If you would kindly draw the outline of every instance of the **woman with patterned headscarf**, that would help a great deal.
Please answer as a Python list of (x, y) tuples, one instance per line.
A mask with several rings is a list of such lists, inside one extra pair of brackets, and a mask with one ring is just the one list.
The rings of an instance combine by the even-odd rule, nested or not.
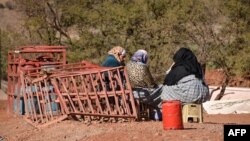
[(119, 46), (116, 46), (112, 48), (108, 53), (108, 55), (104, 61), (101, 66), (108, 67), (113, 67), (124, 66), (124, 61), (126, 56), (126, 52), (125, 49)]
[(173, 58), (174, 62), (170, 70), (166, 76), (163, 84), (164, 86), (163, 87), (161, 96), (162, 100), (179, 100), (183, 103), (201, 103), (206, 101), (209, 95), (209, 90), (203, 79), (203, 74), (201, 66), (196, 57), (191, 50), (190, 50), (186, 48), (180, 48), (175, 54)]
[[(114, 67), (125, 66), (125, 65), (124, 61), (126, 56), (126, 52), (125, 49), (119, 46), (117, 46), (113, 47), (108, 53), (108, 56), (106, 57), (104, 61), (101, 65), (101, 66), (106, 67)], [(110, 90), (111, 90), (110, 82), (108, 74), (108, 72), (106, 72), (104, 73), (105, 77), (105, 82), (107, 86), (107, 89)], [(121, 73), (122, 80), (122, 82), (124, 78), (123, 77), (123, 72), (119, 72)], [(110, 101), (114, 102), (114, 100), (115, 99), (111, 98), (112, 100)]]
[(131, 58), (131, 59), (127, 64), (126, 66), (130, 82), (132, 87), (140, 87), (153, 88), (156, 84), (154, 81), (152, 76), (149, 70), (147, 63), (148, 58), (148, 54), (146, 50), (140, 49), (141, 50), (137, 50)]
[(148, 105), (157, 110), (161, 101), (160, 97), (160, 93), (161, 87), (158, 86), (155, 82), (150, 72), (149, 68), (147, 64), (148, 58), (148, 54), (146, 50), (140, 49), (141, 50), (137, 50), (131, 58), (131, 59), (126, 65), (126, 67), (130, 83), (131, 84), (134, 96), (137, 99), (139, 99), (139, 101)]

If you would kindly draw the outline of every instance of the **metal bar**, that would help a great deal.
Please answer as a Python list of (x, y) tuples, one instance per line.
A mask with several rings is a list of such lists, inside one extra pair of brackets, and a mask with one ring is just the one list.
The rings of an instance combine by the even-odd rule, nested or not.
[(38, 92), (37, 88), (37, 84), (34, 84), (37, 98), (38, 99), (38, 103), (39, 111), (41, 118), (42, 123), (44, 123), (42, 111), (41, 106), (40, 97), (42, 97), (38, 95), (37, 90)]
[(28, 49), (24, 50), (17, 50), (12, 52), (15, 53), (19, 53), (17, 54), (24, 53), (61, 53), (64, 51), (61, 49)]
[(111, 71), (108, 71), (108, 75), (112, 89), (112, 93), (114, 98), (115, 98), (115, 106), (116, 110), (120, 113), (118, 114), (122, 114), (122, 112), (119, 107), (119, 103), (117, 95), (117, 91), (115, 90), (115, 86), (114, 86), (112, 77), (111, 76)]
[[(67, 97), (74, 111), (77, 112), (77, 109), (76, 109), (72, 100), (70, 96), (70, 95), (69, 91), (68, 91), (66, 86), (64, 82), (59, 78), (58, 78), (62, 85), (65, 91), (66, 91)], [(67, 82), (68, 82), (68, 81), (67, 80)]]
[(43, 111), (42, 109), (43, 112), (41, 113), (45, 113), (44, 114), (46, 118), (46, 121), (49, 121), (49, 118), (47, 112), (46, 102), (46, 98), (43, 93), (42, 90), (41, 80), (40, 82), (39, 80), (38, 85), (42, 100), (41, 104), (42, 104)]
[(115, 117), (128, 118), (135, 118), (135, 116), (131, 115), (113, 115), (101, 114), (97, 114), (85, 113), (77, 112), (79, 113), (75, 112), (77, 113), (71, 113), (71, 115), (80, 115), (93, 116), (109, 117)]
[(137, 120), (139, 118), (137, 117), (139, 112), (136, 111), (140, 109), (138, 108), (136, 108), (136, 102), (134, 98), (134, 96), (132, 92), (132, 88), (129, 82), (129, 78), (128, 77), (126, 68), (124, 68), (124, 75), (126, 83), (125, 82), (127, 90), (131, 92), (128, 93), (129, 97), (130, 100), (128, 100), (132, 103), (130, 103), (132, 107), (133, 115), (136, 116)]
[[(12, 89), (13, 85), (12, 84), (12, 79), (14, 78), (10, 77), (9, 73), (13, 71), (11, 71), (11, 66), (12, 65), (8, 64), (8, 87), (7, 91), (8, 97), (8, 111), (12, 113), (13, 113), (13, 100), (11, 96)], [(12, 54), (10, 53), (8, 53), (8, 62), (10, 62)]]
[[(51, 117), (53, 119), (52, 109), (52, 105), (50, 101), (50, 96), (48, 92), (49, 87), (46, 82), (47, 81), (43, 80), (45, 86), (43, 92), (44, 90), (48, 98), (49, 99), (47, 99), (49, 107), (50, 111), (49, 109)], [(46, 110), (47, 112), (47, 108), (46, 106)], [(47, 105), (47, 102), (46, 103)]]
[(68, 118), (68, 115), (63, 115), (55, 119), (54, 120), (41, 125), (37, 125), (38, 128), (42, 128), (47, 126), (61, 121)]
[(21, 98), (20, 100), (21, 86), (20, 82), (21, 83), (20, 81), (20, 77), (17, 77), (17, 91), (16, 89), (17, 96), (16, 100), (17, 104), (17, 109), (16, 113), (19, 114), (21, 114), (19, 112), (20, 108), (20, 104)]
[(30, 48), (35, 49), (42, 49), (40, 48), (45, 49), (65, 49), (68, 47), (64, 46), (20, 46), (19, 49), (32, 49)]
[(65, 66), (66, 62), (66, 50), (63, 50), (63, 63)]
[[(88, 91), (85, 80), (81, 74), (80, 76), (82, 83), (83, 81), (82, 86), (83, 84), (82, 88), (85, 90), (86, 94), (86, 98), (89, 106), (88, 106), (90, 109), (92, 113), (94, 113), (94, 109), (92, 105), (92, 103), (90, 97), (88, 93)], [(83, 92), (83, 94), (84, 94), (84, 93)]]
[(38, 128), (42, 128), (52, 124), (55, 123), (59, 122), (69, 117), (67, 115), (63, 115), (59, 117), (53, 120), (54, 121), (47, 122), (43, 124), (37, 124), (29, 120), (28, 118), (24, 117), (24, 120), (33, 126)]
[[(101, 113), (103, 113), (103, 110), (101, 106), (99, 97), (95, 88), (94, 88), (94, 85), (93, 85), (93, 77), (92, 77), (92, 74), (89, 74), (90, 75), (90, 79), (91, 80), (90, 83), (91, 83), (92, 87), (94, 89), (94, 92), (96, 96), (96, 99), (95, 100), (96, 100), (97, 105), (98, 106)], [(91, 83), (92, 82), (92, 83)]]
[[(33, 101), (30, 100), (32, 99), (30, 95), (30, 91), (28, 91), (27, 79), (26, 81), (25, 79), (25, 90), (24, 88), (27, 98), (27, 103), (26, 108), (27, 106), (27, 111), (25, 112), (29, 113), (30, 117), (32, 120), (33, 121), (35, 121), (35, 117), (33, 109), (33, 108), (32, 104), (33, 106)], [(30, 106), (30, 111), (28, 107), (28, 106)]]
[(130, 116), (131, 114), (130, 109), (128, 103), (126, 101), (125, 93), (122, 80), (121, 75), (119, 70), (117, 68), (117, 72), (118, 78), (117, 80), (120, 85), (120, 89), (121, 89), (123, 93), (122, 94), (122, 99), (126, 108), (127, 111)]
[(54, 88), (56, 93), (58, 96), (60, 100), (62, 110), (65, 111), (66, 114), (69, 114), (69, 109), (67, 107), (63, 97), (62, 96), (57, 84), (55, 79), (52, 79), (51, 82)]
[(2, 31), (0, 27), (0, 89), (2, 89)]
[(27, 104), (28, 106), (27, 101), (28, 103), (27, 98), (26, 91), (25, 87), (26, 89), (26, 83), (24, 79), (23, 72), (21, 72), (20, 78), (21, 82), (22, 86), (21, 84), (22, 94), (24, 98), (25, 108), (25, 115), (28, 116), (29, 116), (28, 108)]
[(72, 80), (74, 89), (77, 95), (78, 102), (78, 106), (79, 105), (81, 110), (83, 111), (81, 112), (85, 112), (84, 107), (83, 109), (83, 105), (80, 99), (79, 95), (79, 91), (77, 90), (77, 86), (74, 78), (73, 77), (72, 75), (71, 80)]
[(101, 83), (103, 90), (105, 94), (105, 99), (107, 106), (108, 110), (112, 115), (112, 112), (108, 98), (107, 92), (107, 88), (105, 87), (105, 83), (104, 83), (100, 72), (98, 72), (99, 79)]

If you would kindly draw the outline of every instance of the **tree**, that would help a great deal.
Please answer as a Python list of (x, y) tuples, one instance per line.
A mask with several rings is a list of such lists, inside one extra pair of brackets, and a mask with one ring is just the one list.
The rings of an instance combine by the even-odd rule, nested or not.
[(216, 98), (218, 100), (223, 96), (225, 89), (229, 82), (231, 77), (236, 74), (240, 72), (244, 76), (249, 78), (250, 60), (249, 53), (250, 49), (250, 45), (249, 38), (250, 40), (249, 32), (250, 28), (249, 23), (250, 23), (250, 19), (249, 15), (250, 5), (249, 1), (241, 0), (230, 0), (228, 1), (224, 1), (221, 5), (221, 7), (225, 8), (223, 10), (224, 14), (228, 17), (227, 21), (225, 23), (221, 32), (224, 35), (229, 35), (224, 40), (220, 39), (221, 41), (220, 48), (213, 51), (213, 54), (219, 54), (214, 61), (215, 64), (220, 66), (223, 68), (225, 75), (226, 76), (220, 93)]

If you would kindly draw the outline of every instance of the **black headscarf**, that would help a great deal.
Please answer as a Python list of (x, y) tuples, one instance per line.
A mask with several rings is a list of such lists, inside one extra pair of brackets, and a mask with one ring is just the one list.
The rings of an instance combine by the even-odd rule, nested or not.
[(196, 78), (202, 79), (203, 75), (202, 71), (201, 66), (198, 62), (196, 57), (191, 50), (190, 50), (186, 48), (180, 48), (175, 54), (173, 58), (173, 59), (175, 63), (170, 71), (166, 76), (164, 81), (164, 85), (175, 85), (181, 79), (186, 76), (193, 74), (197, 77)]

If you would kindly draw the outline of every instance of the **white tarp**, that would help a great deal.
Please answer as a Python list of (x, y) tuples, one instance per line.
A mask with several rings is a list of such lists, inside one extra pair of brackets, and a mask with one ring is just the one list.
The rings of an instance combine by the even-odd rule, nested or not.
[(231, 100), (226, 100), (212, 101), (208, 101), (204, 103), (203, 102), (203, 107), (205, 111), (209, 114), (235, 114), (250, 113), (250, 99), (235, 99)]

